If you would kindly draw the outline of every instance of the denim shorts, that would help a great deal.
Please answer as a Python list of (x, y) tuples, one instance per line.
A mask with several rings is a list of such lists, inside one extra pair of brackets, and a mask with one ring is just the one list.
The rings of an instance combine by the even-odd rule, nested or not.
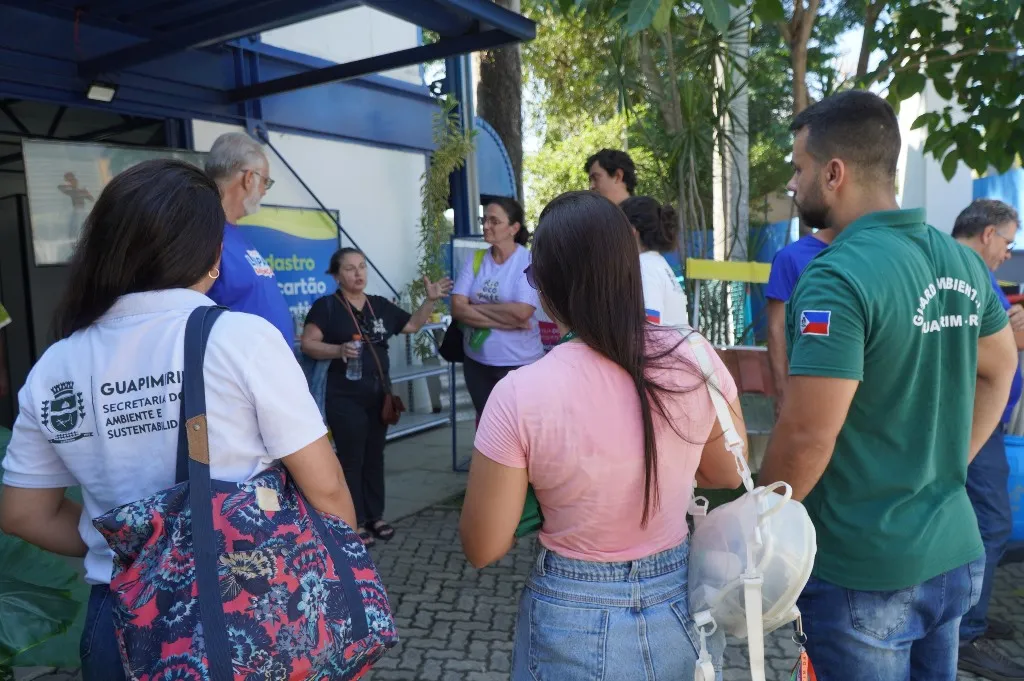
[[(693, 679), (700, 641), (688, 607), (688, 542), (680, 546), (639, 560), (611, 563), (602, 563), (564, 558), (542, 547), (519, 603), (512, 667), (512, 681), (670, 681)], [(716, 669), (716, 679), (721, 679), (722, 656), (725, 644), (724, 635), (718, 631), (706, 641)]]

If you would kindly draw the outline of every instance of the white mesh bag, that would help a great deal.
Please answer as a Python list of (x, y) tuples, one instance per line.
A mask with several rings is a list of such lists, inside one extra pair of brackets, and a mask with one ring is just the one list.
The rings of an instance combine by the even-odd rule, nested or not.
[[(729, 407), (718, 387), (714, 368), (703, 340), (691, 332), (689, 341), (706, 379), (728, 450), (733, 454), (746, 491), (743, 496), (708, 513), (706, 498), (696, 498), (691, 506), (695, 529), (691, 540), (689, 566), (690, 607), (703, 640), (719, 626), (734, 637), (747, 638), (753, 681), (765, 681), (764, 634), (796, 620), (799, 615), (796, 601), (810, 577), (816, 551), (815, 530), (803, 504), (791, 499), (792, 489), (785, 481), (755, 489), (745, 457), (743, 443), (735, 428)], [(715, 673), (703, 644), (697, 672), (697, 681), (712, 681)]]

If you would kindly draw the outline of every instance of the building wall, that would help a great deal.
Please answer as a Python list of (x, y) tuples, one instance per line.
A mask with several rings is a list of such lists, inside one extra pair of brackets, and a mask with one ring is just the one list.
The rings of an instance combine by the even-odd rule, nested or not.
[[(401, 290), (416, 277), (418, 255), (421, 177), (425, 169), (426, 157), (420, 153), (383, 149), (347, 142), (271, 132), (271, 141), (289, 163), (329, 209), (337, 209), (341, 224), (395, 288)], [(266, 195), (264, 203), (292, 207), (318, 208), (316, 202), (268, 148), (267, 152), (275, 185)], [(193, 121), (194, 144), (197, 151), (208, 151), (218, 136), (226, 132), (243, 130), (237, 127), (203, 121)], [(393, 297), (379, 277), (371, 271), (368, 287), (370, 293)]]
[(929, 154), (922, 152), (927, 134), (926, 128), (910, 129), (915, 120), (923, 113), (941, 110), (950, 103), (940, 97), (929, 82), (924, 92), (902, 103), (899, 112), (900, 129), (903, 143), (897, 178), (899, 199), (903, 208), (924, 207), (928, 223), (947, 233), (951, 232), (956, 217), (973, 199), (973, 176), (971, 170), (961, 162), (952, 180), (947, 181), (941, 170), (941, 163)]
[[(359, 7), (291, 25), (263, 33), (261, 37), (262, 41), (270, 45), (340, 63), (371, 57), (417, 46), (421, 36), (417, 26), (371, 8)], [(380, 74), (415, 84), (422, 84), (423, 80), (419, 66), (415, 65), (386, 72)]]

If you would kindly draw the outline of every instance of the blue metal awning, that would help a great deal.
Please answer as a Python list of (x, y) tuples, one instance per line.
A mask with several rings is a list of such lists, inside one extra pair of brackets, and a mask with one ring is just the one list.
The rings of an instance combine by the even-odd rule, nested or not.
[[(16, 15), (3, 16), (16, 9), (74, 24), (73, 36), (62, 34), (63, 41), (74, 40), (77, 77), (84, 83), (96, 80), (117, 81), (117, 75), (187, 51), (211, 49), (236, 39), (335, 12), (362, 6), (371, 7), (415, 24), (440, 36), (437, 42), (343, 64), (339, 64), (224, 90), (221, 102), (231, 104), (316, 85), (346, 80), (386, 70), (531, 39), (535, 36), (535, 23), (486, 0), (92, 0), (0, 0), (0, 23), (17, 30)], [(35, 55), (47, 56), (50, 40), (35, 43)], [(84, 35), (99, 30), (106, 38), (99, 40)]]

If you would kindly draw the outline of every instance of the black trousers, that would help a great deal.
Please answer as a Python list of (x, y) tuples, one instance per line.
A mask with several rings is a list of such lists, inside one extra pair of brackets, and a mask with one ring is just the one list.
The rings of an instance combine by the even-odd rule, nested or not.
[(478, 418), (482, 413), (490, 394), (499, 381), (512, 371), (520, 367), (514, 366), (493, 366), (482, 364), (466, 357), (463, 363), (463, 367), (465, 382)]
[(327, 393), (325, 406), (327, 423), (332, 432), (336, 449), (356, 511), (358, 524), (365, 528), (382, 519), (385, 503), (385, 483), (384, 454), (387, 426), (381, 422), (380, 416), (383, 403), (383, 394), (357, 398), (333, 395)]

